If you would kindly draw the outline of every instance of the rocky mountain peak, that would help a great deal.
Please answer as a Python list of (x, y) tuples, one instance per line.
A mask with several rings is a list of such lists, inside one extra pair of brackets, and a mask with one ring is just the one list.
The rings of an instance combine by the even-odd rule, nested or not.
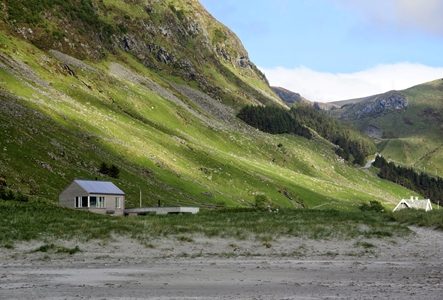
[[(257, 82), (268, 84), (265, 76), (250, 60), (248, 54), (238, 37), (229, 29), (218, 21), (196, 0), (183, 1), (171, 0), (112, 0), (108, 1), (96, 0), (86, 0), (79, 3), (73, 0), (36, 2), (27, 0), (0, 0), (0, 28), (4, 28), (12, 34), (31, 42), (43, 51), (56, 50), (76, 58), (99, 61), (111, 55), (120, 56), (124, 53), (128, 53), (149, 68), (167, 75), (178, 76), (187, 81), (196, 81), (199, 88), (220, 101), (225, 95), (208, 70), (212, 70), (225, 76), (243, 76)], [(273, 96), (269, 86), (266, 94), (259, 95), (259, 102), (280, 101), (277, 97)], [(237, 74), (233, 74), (229, 69), (237, 70)]]

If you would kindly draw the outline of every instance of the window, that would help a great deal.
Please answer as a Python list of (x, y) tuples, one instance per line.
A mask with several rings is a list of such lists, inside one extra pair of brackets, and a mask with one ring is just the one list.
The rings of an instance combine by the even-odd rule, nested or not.
[(115, 208), (121, 208), (120, 197), (116, 197), (115, 200)]
[(97, 207), (97, 197), (93, 196), (91, 196), (90, 199), (90, 207)]
[[(75, 207), (78, 208), (88, 208), (86, 207), (95, 208), (105, 208), (105, 197), (103, 196), (99, 197), (95, 196), (86, 197), (88, 196), (77, 196), (79, 197), (75, 197)], [(89, 201), (89, 206), (88, 203), (88, 199)]]
[(96, 207), (100, 208), (104, 208), (106, 207), (105, 202), (105, 197), (103, 196), (99, 197), (98, 196), (98, 201)]
[(79, 196), (75, 198), (75, 207), (77, 208), (88, 207), (88, 197), (86, 196)]

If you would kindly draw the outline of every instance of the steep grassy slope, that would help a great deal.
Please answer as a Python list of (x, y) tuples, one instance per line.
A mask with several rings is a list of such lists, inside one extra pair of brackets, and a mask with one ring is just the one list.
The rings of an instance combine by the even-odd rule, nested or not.
[(172, 0), (46, 0), (42, 1), (28, 0), (2, 0), (0, 8), (0, 29), (4, 29), (7, 33), (23, 38), (45, 51), (54, 49), (77, 58), (95, 61), (106, 59), (123, 51), (131, 55), (146, 67), (166, 75), (177, 77), (199, 88), (214, 98), (234, 106), (252, 102), (257, 103), (276, 103), (284, 105), (280, 99), (274, 94), (268, 85), (265, 77), (249, 59), (248, 54), (238, 38), (227, 28), (212, 17), (197, 0), (182, 1)]
[[(0, 175), (10, 188), (38, 199), (56, 202), (61, 191), (73, 178), (112, 180), (127, 193), (127, 207), (138, 206), (141, 191), (143, 206), (156, 205), (159, 200), (165, 205), (197, 205), (205, 207), (254, 205), (256, 195), (265, 194), (274, 207), (314, 207), (354, 209), (363, 202), (377, 200), (392, 206), (401, 198), (409, 196), (409, 191), (376, 178), (372, 173), (339, 162), (331, 145), (321, 140), (308, 140), (297, 136), (264, 134), (247, 126), (235, 118), (236, 109), (244, 104), (270, 103), (283, 106), (248, 58), (239, 41), (228, 29), (211, 19), (197, 1), (85, 1), (91, 4), (102, 25), (112, 25), (121, 12), (121, 24), (102, 41), (95, 22), (86, 26), (82, 18), (57, 14), (74, 2), (47, 1), (48, 6), (39, 9), (45, 18), (27, 23), (11, 22), (7, 7), (12, 1), (4, 1), (0, 40)], [(101, 175), (98, 170), (102, 162), (118, 166), (121, 170), (119, 180)], [(151, 24), (143, 38), (136, 24)], [(192, 23), (198, 29), (194, 35), (181, 31)], [(64, 37), (58, 42), (53, 39), (57, 28), (64, 31)], [(64, 17), (71, 18), (72, 23), (61, 22)], [(180, 38), (181, 33), (186, 41), (182, 46)], [(149, 51), (148, 42), (157, 51)], [(86, 33), (79, 24), (91, 30)], [(46, 43), (40, 43), (46, 37)]]
[[(376, 112), (374, 108), (356, 118), (355, 109), (356, 105), (348, 105), (339, 110), (333, 111), (337, 116), (354, 115), (346, 119), (362, 131), (375, 128), (378, 132), (378, 151), (386, 158), (402, 165), (412, 166), (418, 170), (432, 174), (443, 174), (443, 92), (443, 80), (439, 79), (434, 81), (415, 86), (395, 93), (405, 96), (407, 105), (399, 109), (387, 109)], [(360, 107), (365, 103), (369, 103), (373, 97), (360, 102)], [(388, 96), (394, 92), (384, 94)]]
[[(138, 205), (140, 189), (143, 196), (143, 205), (154, 205), (159, 199), (166, 205), (223, 205), (232, 206), (253, 204), (255, 194), (265, 194), (275, 206), (296, 207), (302, 203), (309, 207), (357, 206), (362, 202), (374, 199), (394, 203), (409, 192), (377, 179), (372, 175), (337, 162), (333, 149), (330, 145), (294, 136), (273, 136), (264, 134), (239, 123), (234, 116), (233, 110), (208, 97), (200, 101), (205, 96), (196, 90), (187, 89), (185, 96), (185, 87), (169, 83), (129, 58), (119, 64), (114, 61), (104, 61), (100, 64), (90, 65), (59, 53), (45, 53), (28, 44), (10, 37), (1, 41), (3, 49), (20, 49), (15, 55), (13, 50), (3, 55), (0, 71), (2, 81), (1, 96), (2, 132), (0, 149), (2, 149), (1, 172), (10, 187), (53, 201), (68, 182), (74, 178), (90, 178), (109, 179), (97, 172), (101, 162), (117, 165), (121, 170), (120, 179), (115, 182), (128, 193), (128, 206)], [(203, 100), (210, 109), (201, 110)]]

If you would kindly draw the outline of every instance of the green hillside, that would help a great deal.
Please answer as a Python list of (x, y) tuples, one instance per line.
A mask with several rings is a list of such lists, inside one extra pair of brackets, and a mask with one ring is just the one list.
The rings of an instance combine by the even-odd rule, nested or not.
[[(141, 193), (143, 206), (156, 205), (160, 200), (163, 205), (196, 205), (208, 208), (219, 206), (252, 206), (257, 195), (265, 195), (273, 207), (290, 207), (354, 209), (364, 202), (377, 200), (392, 208), (399, 200), (410, 195), (410, 191), (375, 177), (373, 172), (346, 164), (337, 156), (333, 145), (319, 138), (310, 140), (290, 134), (274, 135), (263, 133), (247, 125), (234, 116), (245, 104), (285, 106), (270, 88), (264, 76), (247, 57), (247, 53), (236, 36), (215, 20), (195, 1), (151, 1), (83, 0), (84, 9), (66, 13), (73, 1), (3, 1), (0, 16), (0, 182), (13, 191), (27, 195), (33, 200), (57, 202), (59, 194), (73, 178), (111, 180), (127, 193), (127, 207), (138, 206)], [(14, 11), (32, 4), (38, 6), (35, 10), (40, 17), (18, 19)], [(98, 170), (103, 162), (120, 168), (119, 179), (102, 175)]]
[[(434, 81), (418, 85), (402, 91), (388, 93), (367, 98), (358, 104), (345, 106), (332, 112), (337, 117), (344, 119), (363, 131), (367, 131), (369, 127), (378, 129), (377, 144), (377, 150), (387, 159), (401, 165), (411, 166), (420, 172), (424, 172), (434, 175), (443, 175), (443, 80), (439, 79)], [(400, 109), (387, 109), (376, 112), (374, 107), (375, 99), (387, 99), (393, 93), (403, 95), (407, 104)], [(373, 111), (367, 110), (369, 114), (362, 114), (357, 118), (355, 112), (369, 106), (373, 107)], [(342, 118), (345, 115), (352, 116), (347, 118)]]

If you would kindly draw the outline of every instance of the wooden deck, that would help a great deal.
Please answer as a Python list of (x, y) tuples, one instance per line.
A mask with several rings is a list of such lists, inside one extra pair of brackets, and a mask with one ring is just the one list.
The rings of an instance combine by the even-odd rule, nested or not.
[(176, 207), (152, 207), (132, 208), (128, 208), (124, 210), (124, 214), (129, 216), (134, 215), (160, 214), (175, 214), (186, 213), (197, 214), (199, 211), (199, 207), (184, 207), (178, 206)]

